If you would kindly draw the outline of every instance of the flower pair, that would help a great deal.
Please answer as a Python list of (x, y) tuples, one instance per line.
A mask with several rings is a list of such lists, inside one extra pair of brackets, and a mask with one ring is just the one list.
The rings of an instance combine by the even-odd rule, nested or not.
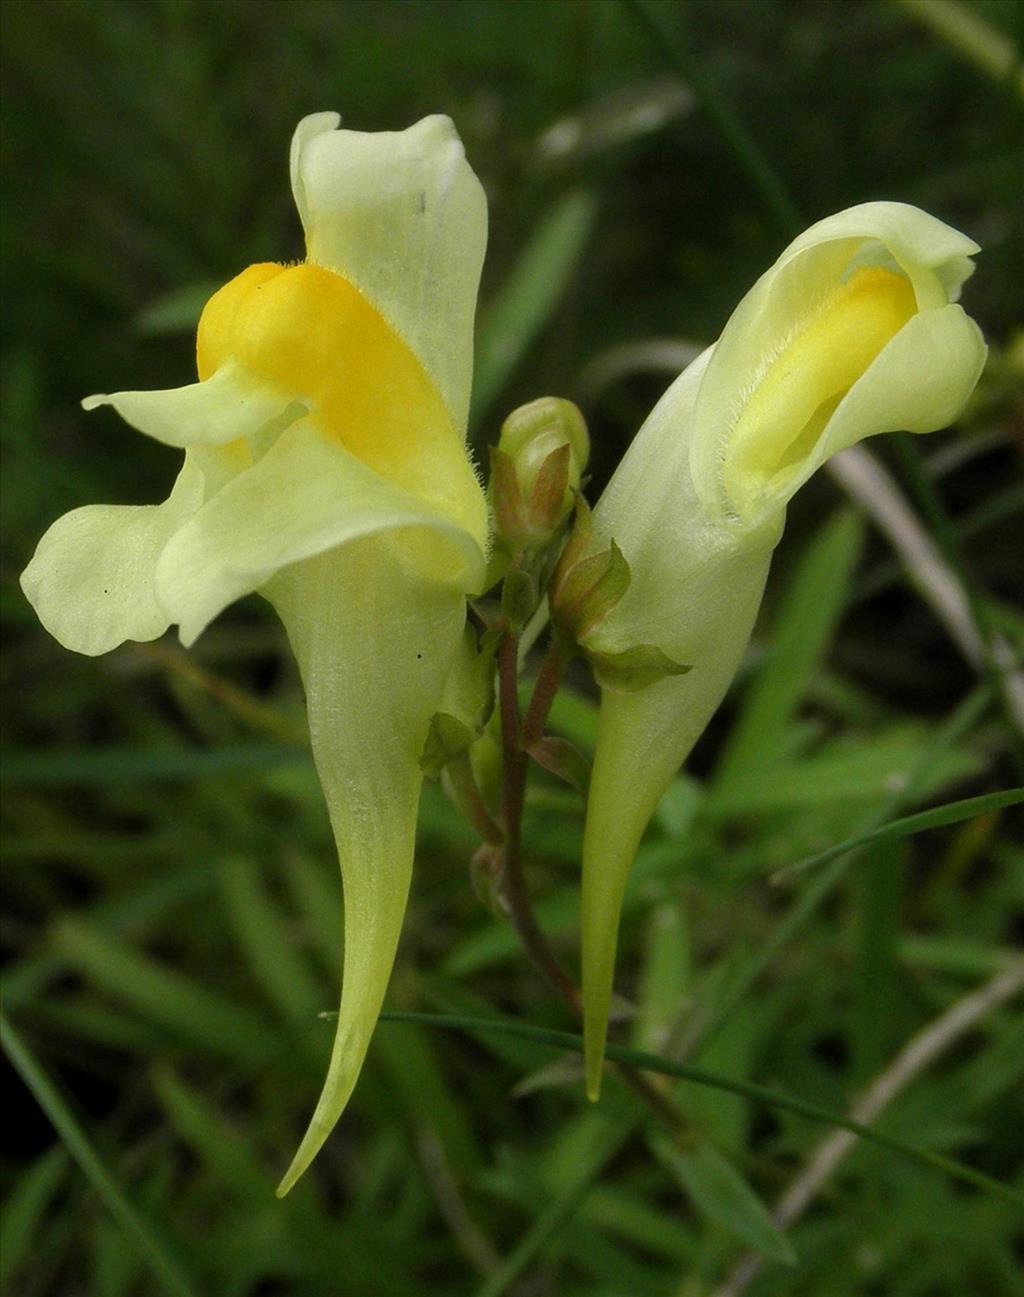
[[(486, 236), (485, 198), (448, 120), (434, 116), (396, 135), (339, 131), (337, 115), (322, 112), (300, 122), (291, 147), (292, 190), (306, 234), (307, 258), (301, 265), (252, 265), (209, 299), (197, 333), (198, 382), (182, 388), (88, 398), (86, 408), (109, 403), (137, 429), (186, 453), (169, 500), (156, 507), (90, 506), (65, 515), (45, 534), (21, 581), (46, 628), (69, 649), (97, 655), (127, 639), (152, 640), (174, 623), (188, 645), (228, 603), (254, 590), (268, 597), (286, 627), (306, 688), (312, 747), (336, 839), (346, 897), (342, 999), (328, 1076), (311, 1124), (278, 1192), (286, 1192), (312, 1160), (352, 1093), (386, 989), (408, 894), (424, 744), (449, 676), (461, 662), (467, 596), (482, 590), (490, 545), (487, 503), (465, 447), (475, 301)], [(583, 560), (615, 543), (629, 567), (629, 587), (578, 647), (596, 660), (621, 659), (641, 644), (690, 669), (635, 689), (605, 685), (585, 832), (582, 892), (583, 982), (588, 1089), (595, 1097), (601, 1069), (621, 896), (630, 864), (653, 807), (726, 690), (749, 636), (788, 499), (830, 453), (892, 427), (927, 432), (956, 416), (985, 360), (980, 333), (954, 302), (977, 246), (924, 213), (896, 204), (868, 204), (819, 223), (798, 239), (743, 300), (717, 343), (682, 375), (651, 414), (595, 510)]]

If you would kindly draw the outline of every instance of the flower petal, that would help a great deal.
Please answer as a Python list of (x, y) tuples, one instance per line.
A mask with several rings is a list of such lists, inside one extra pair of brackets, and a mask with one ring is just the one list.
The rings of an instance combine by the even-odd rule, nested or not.
[(717, 344), (688, 369), (656, 407), (594, 510), (592, 543), (597, 550), (615, 539), (631, 568), (631, 586), (587, 648), (615, 652), (646, 642), (692, 670), (631, 694), (603, 688), (583, 847), (582, 940), (584, 1030), (588, 1094), (596, 1098), (601, 1076), (619, 914), (629, 868), (656, 800), (717, 707), (739, 662), (758, 609), (773, 547), (782, 531), (787, 500), (828, 456), (868, 435), (897, 428), (926, 432), (955, 418), (979, 376), (986, 351), (978, 329), (952, 301), (972, 267), (973, 241), (914, 208), (884, 202), (863, 205), (820, 222), (795, 241), (738, 305)]
[(64, 647), (92, 657), (106, 652), (126, 640), (145, 641), (157, 638), (167, 630), (170, 620), (156, 597), (154, 578), (158, 557), (170, 537), (203, 502), (204, 477), (191, 459), (187, 458), (169, 498), (159, 506), (85, 506), (60, 517), (45, 533), (21, 578), (22, 589), (45, 627)]
[[(380, 476), (339, 445), (323, 437), (312, 420), (301, 420), (286, 430), (259, 462), (233, 478), (179, 530), (161, 556), (157, 572), (158, 599), (179, 625), (182, 642), (188, 646), (221, 610), (236, 599), (259, 588), (284, 567), (372, 533), (414, 530), (396, 542), (410, 568), (462, 592), (476, 588), (482, 578), (484, 558), (472, 534)], [(415, 529), (428, 529), (417, 537)]]
[(306, 235), (308, 260), (336, 271), (357, 287), (375, 306), (414, 351), (440, 391), (456, 428), (465, 431), (472, 371), (473, 323), (487, 228), (486, 199), (449, 118), (431, 116), (402, 132), (363, 133), (333, 129), (337, 115), (323, 112), (300, 123), (293, 141), (292, 186)]
[(83, 408), (88, 411), (110, 404), (130, 426), (167, 445), (183, 448), (195, 444), (221, 445), (254, 434), (270, 421), (279, 417), (291, 405), (299, 406), (294, 396), (261, 381), (236, 361), (226, 361), (212, 376), (201, 382), (172, 389), (122, 392), (89, 396), (82, 401)]
[(620, 651), (638, 643), (653, 643), (676, 661), (693, 665), (687, 674), (667, 679), (636, 693), (602, 690), (597, 741), (587, 803), (581, 889), (582, 994), (588, 1095), (596, 1099), (600, 1085), (620, 914), (626, 882), (639, 842), (656, 803), (724, 696), (744, 651), (760, 603), (772, 552), (781, 532), (781, 514), (761, 529), (742, 533), (710, 517), (700, 508), (688, 468), (695, 401), (714, 349), (709, 349), (671, 386), (641, 429), (594, 510), (592, 544), (597, 551), (615, 539), (631, 568), (630, 588), (598, 632), (600, 650)]
[(703, 506), (720, 517), (731, 511), (721, 478), (730, 437), (748, 399), (771, 364), (800, 325), (835, 284), (857, 250), (859, 241), (848, 237), (805, 248), (799, 255), (777, 263), (761, 276), (736, 307), (714, 349), (695, 410), (695, 429), (690, 445), (692, 475)]
[(465, 600), (455, 589), (411, 577), (384, 536), (371, 536), (288, 568), (276, 576), (265, 591), (286, 626), (305, 684), (313, 751), (337, 843), (344, 890), (344, 965), (341, 1001), (328, 1077), (305, 1137), (277, 1192), (283, 1196), (306, 1169), (330, 1132), (353, 1092), (380, 1009), (397, 947), (411, 875), (421, 776), (419, 757), (451, 663), (459, 649), (465, 618)]
[(978, 325), (958, 305), (953, 304), (914, 316), (881, 352), (840, 403), (824, 429), (811, 463), (792, 490), (833, 454), (869, 436), (895, 430), (922, 433), (945, 427), (959, 415), (979, 378), (986, 362), (987, 348)]
[[(858, 280), (872, 282), (857, 273), (873, 269), (883, 272), (879, 279), (909, 284), (918, 317), (944, 313), (974, 266), (968, 255), (979, 250), (972, 240), (919, 209), (899, 203), (868, 203), (821, 220), (794, 241), (743, 298), (726, 325), (705, 378), (696, 409), (696, 427), (691, 449), (693, 478), (704, 508), (719, 515), (732, 514), (751, 522), (760, 513), (781, 507), (834, 449), (822, 434), (835, 411), (824, 404), (804, 428), (798, 419), (792, 433), (801, 437), (785, 450), (786, 459), (779, 474), (755, 474), (744, 490), (734, 481), (730, 489), (727, 457), (736, 452), (735, 434), (747, 408), (770, 377), (784, 396), (785, 385), (812, 370), (807, 357), (797, 358), (801, 336), (815, 336), (822, 344), (840, 324), (834, 308)], [(941, 346), (955, 362), (955, 384), (966, 396), (970, 389), (960, 381), (977, 356), (981, 337), (971, 337), (965, 357), (956, 355), (948, 345), (947, 323), (937, 326), (946, 340)], [(893, 410), (927, 402), (923, 384), (914, 378), (912, 400), (894, 391)], [(895, 332), (872, 366), (894, 345), (902, 363), (913, 364), (909, 348)], [(911, 341), (924, 337), (930, 327), (912, 321), (902, 326)], [(821, 356), (824, 376), (842, 371), (837, 356)], [(954, 417), (960, 407), (940, 398), (933, 405), (948, 412), (942, 422)], [(967, 336), (963, 325), (957, 332), (958, 344)], [(948, 392), (954, 384), (944, 378), (940, 386)], [(845, 356), (847, 349), (837, 340), (834, 344)], [(878, 432), (896, 427), (890, 420)], [(877, 373), (891, 372), (885, 365)]]
[(876, 240), (885, 245), (901, 268), (908, 272), (914, 267), (937, 269), (952, 261), (963, 269), (963, 261), (980, 251), (980, 246), (967, 236), (917, 207), (897, 202), (881, 201), (860, 204), (827, 217), (811, 226), (794, 240), (782, 254), (777, 265), (807, 248), (836, 239)]

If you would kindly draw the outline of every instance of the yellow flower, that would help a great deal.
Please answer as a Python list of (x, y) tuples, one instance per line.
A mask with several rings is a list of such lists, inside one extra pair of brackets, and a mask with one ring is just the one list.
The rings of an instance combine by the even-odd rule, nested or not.
[(46, 532), (21, 582), (46, 628), (70, 650), (97, 655), (127, 639), (150, 640), (175, 623), (188, 645), (225, 606), (253, 590), (267, 596), (285, 624), (306, 689), (312, 747), (338, 847), (345, 893), (344, 979), (334, 1047), (323, 1095), (279, 1193), (287, 1191), (311, 1161), (342, 1111), (355, 1085), (388, 981), (408, 893), (421, 777), (419, 758), (449, 670), (460, 651), (468, 593), (480, 590), (489, 540), (485, 498), (465, 447), (476, 295), (486, 239), (486, 201), (448, 118), (429, 117), (404, 132), (368, 134), (337, 130), (339, 116), (321, 112), (300, 122), (291, 149), (291, 185), (306, 235), (307, 259), (302, 265), (252, 265), (215, 294), (204, 308), (197, 335), (198, 382), (182, 388), (87, 398), (86, 409), (108, 404), (139, 430), (186, 453), (169, 500), (156, 507), (87, 506), (61, 518)]
[(653, 645), (692, 670), (633, 693), (604, 688), (585, 832), (582, 891), (582, 956), (588, 1091), (595, 1098), (600, 1082), (621, 900), (636, 848), (657, 801), (713, 714), (735, 673), (757, 614), (773, 548), (781, 536), (788, 499), (830, 455), (865, 438), (891, 429), (925, 433), (948, 424), (961, 411), (981, 372), (987, 351), (978, 328), (956, 303), (978, 245), (920, 210), (896, 203), (869, 203), (824, 219), (795, 240), (738, 305), (718, 342), (694, 362), (671, 387), (645, 422), (594, 511), (591, 550), (602, 551), (614, 540), (630, 565), (630, 588), (585, 647), (596, 653), (620, 653), (637, 644)]

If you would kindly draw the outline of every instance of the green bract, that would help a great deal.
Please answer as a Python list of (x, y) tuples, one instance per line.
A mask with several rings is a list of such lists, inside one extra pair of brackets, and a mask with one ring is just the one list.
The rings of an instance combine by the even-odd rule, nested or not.
[(685, 371), (651, 413), (594, 510), (589, 552), (600, 553), (615, 541), (630, 567), (630, 586), (586, 645), (597, 653), (621, 653), (648, 644), (693, 669), (633, 693), (604, 688), (584, 839), (582, 898), (582, 963), (588, 1090), (593, 1098), (599, 1090), (621, 900), (629, 868), (653, 808), (723, 697), (742, 656), (759, 607), (773, 549), (781, 536), (787, 501), (828, 456), (871, 435), (893, 430), (929, 432), (955, 419), (980, 375), (987, 351), (978, 328), (955, 303), (978, 245), (918, 209), (896, 203), (870, 203), (822, 220), (796, 239), (740, 303), (717, 342)]

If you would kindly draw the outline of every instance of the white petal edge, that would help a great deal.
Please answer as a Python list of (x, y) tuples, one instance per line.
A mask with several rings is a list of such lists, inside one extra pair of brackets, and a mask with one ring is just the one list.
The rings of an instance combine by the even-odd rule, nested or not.
[(487, 233), (486, 199), (449, 118), (431, 115), (404, 131), (368, 133), (329, 129), (338, 120), (335, 114), (318, 114), (300, 123), (293, 142), (292, 179), (296, 203), (305, 228), (308, 260), (335, 270), (360, 290), (413, 350), (440, 391), (456, 427), (465, 431), (472, 374), (474, 313)]
[(277, 1193), (283, 1197), (308, 1166), (337, 1121), (356, 1084), (390, 976), (402, 924), (412, 869), (421, 775), (419, 757), (448, 672), (461, 644), (466, 601), (456, 590), (410, 576), (383, 536), (371, 536), (288, 568), (273, 579), (265, 591), (285, 624), (304, 680), (313, 751), (337, 844), (344, 891), (344, 964), (341, 1000), (328, 1076), (308, 1129)]
[(161, 506), (85, 506), (60, 517), (45, 533), (21, 578), (22, 589), (48, 632), (69, 650), (90, 656), (102, 655), (128, 639), (141, 642), (156, 639), (166, 631), (171, 621), (156, 598), (154, 578), (158, 557), (172, 534), (202, 505), (204, 486), (203, 473), (187, 457), (170, 496)]
[(194, 444), (221, 445), (241, 437), (252, 435), (295, 403), (295, 397), (258, 379), (239, 363), (232, 360), (223, 364), (206, 380), (178, 388), (93, 395), (83, 399), (82, 406), (87, 412), (109, 404), (132, 427), (166, 445), (183, 448)]
[(905, 269), (914, 266), (936, 268), (948, 262), (971, 256), (981, 250), (979, 245), (966, 235), (913, 205), (887, 201), (877, 201), (857, 205), (816, 222), (794, 240), (780, 256), (777, 266), (804, 249), (827, 241), (850, 238), (878, 240), (888, 247), (899, 264)]
[(325, 111), (308, 115), (300, 120), (293, 134), (290, 146), (289, 165), (291, 186), (296, 207), (305, 231), (310, 227), (311, 221), (304, 182), (300, 165), (304, 150), (310, 141), (319, 135), (336, 131), (340, 125), (341, 117), (336, 111)]
[(328, 441), (310, 420), (302, 420), (288, 428), (260, 461), (229, 481), (176, 533), (159, 558), (156, 581), (158, 598), (180, 630), (182, 643), (188, 646), (226, 605), (261, 587), (282, 568), (370, 534), (408, 529), (426, 529), (435, 540), (410, 545), (410, 564), (420, 564), (433, 578), (462, 592), (477, 588), (485, 563), (477, 542), (464, 530), (378, 475), (338, 444)]

